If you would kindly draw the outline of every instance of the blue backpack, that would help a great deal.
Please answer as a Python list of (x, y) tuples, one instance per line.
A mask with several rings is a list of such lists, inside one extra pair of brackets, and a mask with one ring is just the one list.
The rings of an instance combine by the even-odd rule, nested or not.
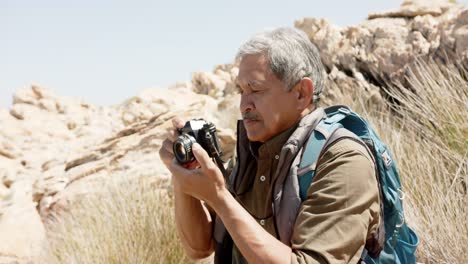
[[(406, 225), (402, 201), (404, 197), (396, 165), (389, 150), (365, 120), (346, 106), (337, 105), (325, 109), (326, 114), (311, 134), (307, 144), (300, 165), (300, 169), (314, 166), (319, 159), (322, 152), (332, 143), (344, 138), (350, 138), (364, 144), (372, 155), (377, 169), (381, 200), (381, 225), (378, 231), (370, 241), (368, 240), (361, 258), (366, 263), (398, 264), (416, 263), (415, 251), (419, 241), (415, 232)], [(300, 194), (302, 201), (306, 198), (309, 187), (313, 180), (315, 169), (299, 177)]]

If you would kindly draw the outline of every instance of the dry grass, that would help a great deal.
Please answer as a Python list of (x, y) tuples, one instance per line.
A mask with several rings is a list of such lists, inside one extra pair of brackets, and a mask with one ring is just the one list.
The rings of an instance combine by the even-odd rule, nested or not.
[(402, 135), (390, 134), (391, 144), (397, 155), (407, 192), (410, 196), (407, 205), (407, 211), (421, 240), (418, 255), (420, 260), (431, 263), (468, 263), (468, 255), (465, 248), (468, 243), (468, 226), (466, 222), (468, 218), (467, 196), (468, 170), (467, 156), (468, 144), (468, 91), (467, 72), (452, 65), (442, 67), (435, 63), (427, 63), (418, 62), (417, 71), (412, 71), (409, 76), (410, 89), (402, 89), (401, 85), (396, 85), (401, 89), (391, 89), (390, 94), (399, 100), (402, 104), (393, 106), (396, 111), (401, 114), (396, 121), (403, 130)]
[[(336, 99), (336, 103), (347, 104), (367, 118), (391, 149), (397, 161), (406, 195), (405, 208), (409, 225), (415, 229), (421, 240), (417, 253), (419, 262), (430, 263), (468, 263), (468, 255), (465, 251), (465, 247), (468, 243), (468, 220), (467, 199), (468, 166), (467, 157), (468, 141), (467, 114), (468, 94), (467, 72), (453, 65), (439, 66), (434, 63), (427, 64), (419, 62), (409, 76), (409, 87), (395, 84), (387, 92), (399, 101), (399, 105), (377, 106), (364, 100), (365, 96), (355, 93), (348, 93)], [(184, 254), (177, 237), (171, 199), (166, 192), (143, 187), (132, 183), (111, 187), (107, 194), (94, 196), (80, 202), (69, 215), (56, 224), (51, 232), (49, 263), (184, 263), (188, 261)]]
[(426, 263), (468, 263), (468, 255), (465, 248), (468, 243), (468, 226), (466, 222), (468, 218), (467, 198), (468, 168), (467, 156), (468, 144), (468, 90), (467, 71), (458, 65), (441, 66), (433, 62), (426, 63), (418, 61), (408, 75), (408, 87), (398, 84), (391, 84), (387, 92), (400, 103), (383, 107), (375, 107), (360, 99), (365, 97), (358, 94), (348, 94), (339, 100), (355, 109), (368, 119), (391, 149), (397, 162), (404, 190), (406, 194), (405, 209), (408, 224), (414, 228), (420, 238), (420, 245), (417, 252), (418, 261)]
[(188, 261), (179, 242), (176, 231), (172, 200), (165, 189), (159, 189), (155, 187), (145, 187), (134, 182), (125, 182), (106, 187), (101, 194), (97, 194), (80, 201), (74, 206), (71, 212), (64, 216), (48, 230), (49, 235), (50, 247), (45, 263), (149, 263), (187, 263)]

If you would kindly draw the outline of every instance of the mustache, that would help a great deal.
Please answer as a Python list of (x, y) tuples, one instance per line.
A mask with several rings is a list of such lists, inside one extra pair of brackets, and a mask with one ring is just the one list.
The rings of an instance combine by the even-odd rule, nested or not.
[(244, 120), (247, 119), (254, 120), (258, 120), (260, 119), (258, 114), (256, 114), (252, 112), (244, 112), (246, 113), (242, 113), (242, 117)]

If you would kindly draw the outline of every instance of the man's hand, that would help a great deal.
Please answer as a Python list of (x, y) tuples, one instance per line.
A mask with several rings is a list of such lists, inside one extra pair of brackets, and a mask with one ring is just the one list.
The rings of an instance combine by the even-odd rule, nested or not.
[(183, 167), (174, 159), (169, 168), (173, 174), (173, 179), (181, 189), (183, 192), (206, 202), (211, 206), (218, 201), (221, 196), (228, 194), (225, 184), (224, 178), (220, 170), (207, 153), (197, 142), (192, 147), (193, 154), (197, 161), (198, 167), (192, 170)]
[(166, 166), (171, 172), (173, 176), (173, 182), (174, 186), (184, 193), (206, 202), (211, 205), (213, 205), (221, 195), (227, 194), (228, 192), (225, 186), (224, 178), (221, 172), (217, 166), (209, 156), (207, 152), (197, 143), (193, 144), (192, 149), (196, 162), (191, 163), (187, 166), (184, 166), (178, 163), (174, 156), (172, 146), (173, 146), (173, 142), (179, 134), (176, 129), (183, 127), (184, 123), (181, 119), (173, 119), (174, 130), (169, 131), (168, 138), (164, 141), (160, 151), (161, 158)]
[[(177, 131), (184, 126), (185, 122), (181, 119), (177, 117), (173, 119), (172, 120), (173, 128), (168, 131), (166, 135), (167, 138), (164, 140), (161, 148), (159, 152), (161, 158), (163, 162), (169, 170), (170, 166), (175, 157), (173, 151), (173, 143), (175, 139), (181, 134)], [(193, 169), (200, 166), (198, 164), (196, 161), (191, 163), (182, 165), (184, 167), (189, 169)]]
[[(200, 167), (199, 163), (195, 161), (185, 168), (180, 165), (176, 160), (173, 153), (173, 142), (179, 135), (178, 129), (183, 127), (185, 122), (178, 118), (173, 118), (173, 129), (169, 130), (167, 134), (167, 138), (164, 142), (159, 152), (161, 159), (173, 175), (172, 180), (174, 188), (175, 206), (176, 226), (183, 245), (187, 254), (194, 259), (204, 258), (210, 255), (214, 251), (212, 240), (212, 226), (213, 222), (207, 208), (202, 203), (199, 199), (195, 198), (187, 192), (184, 181), (179, 179), (181, 170), (185, 173), (194, 173), (196, 168)], [(198, 228), (193, 228), (195, 226)]]

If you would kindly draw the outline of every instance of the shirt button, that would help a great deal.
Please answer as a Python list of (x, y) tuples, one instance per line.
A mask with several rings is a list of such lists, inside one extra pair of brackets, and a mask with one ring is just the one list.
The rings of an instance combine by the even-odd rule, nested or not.
[(261, 218), (260, 223), (263, 227), (265, 225), (265, 221), (266, 220), (262, 219)]
[(264, 182), (266, 178), (264, 175), (261, 175), (260, 177), (260, 181)]
[(279, 155), (275, 155), (275, 159), (278, 160), (279, 159)]

